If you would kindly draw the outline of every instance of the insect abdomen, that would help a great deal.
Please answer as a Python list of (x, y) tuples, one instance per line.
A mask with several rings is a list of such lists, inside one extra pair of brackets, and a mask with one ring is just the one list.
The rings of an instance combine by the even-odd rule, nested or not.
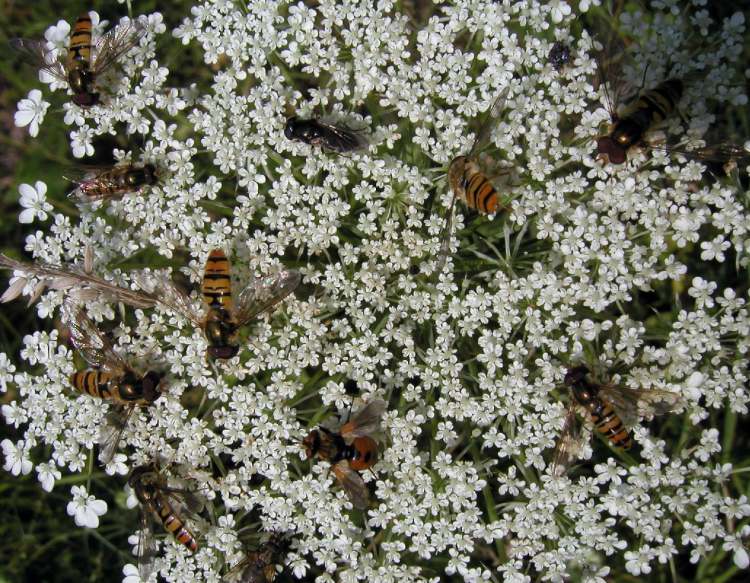
[(182, 544), (194, 553), (198, 547), (197, 543), (193, 535), (185, 526), (183, 522), (174, 512), (171, 506), (165, 498), (158, 492), (153, 499), (153, 505), (165, 529), (169, 532)]
[(475, 166), (474, 162), (468, 162), (466, 166), (465, 183), (465, 189), (466, 203), (470, 208), (474, 208), (479, 212), (485, 214), (493, 214), (497, 211), (498, 203), (498, 196), (496, 190), (488, 178), (480, 171)]
[(91, 55), (92, 21), (87, 12), (78, 17), (73, 27), (70, 38), (70, 42), (68, 52), (68, 63), (83, 62), (90, 63)]
[(71, 383), (75, 389), (84, 394), (101, 399), (113, 399), (113, 392), (110, 383), (112, 379), (112, 375), (100, 370), (89, 369), (73, 373), (70, 378)]
[(232, 311), (231, 283), (230, 272), (230, 264), (224, 252), (219, 249), (215, 249), (210, 252), (205, 268), (202, 286), (202, 292), (204, 301), (209, 307), (216, 308), (222, 308), (227, 311)]
[(596, 397), (589, 402), (587, 407), (592, 421), (598, 431), (608, 439), (614, 446), (627, 450), (632, 447), (632, 439), (629, 432), (619, 417), (611, 406), (603, 402)]
[(643, 135), (650, 127), (663, 121), (675, 108), (682, 94), (683, 88), (682, 82), (676, 79), (671, 79), (664, 82), (655, 88), (642, 94), (632, 108), (631, 112), (616, 123), (611, 136), (623, 147), (629, 147), (634, 145), (642, 139)]

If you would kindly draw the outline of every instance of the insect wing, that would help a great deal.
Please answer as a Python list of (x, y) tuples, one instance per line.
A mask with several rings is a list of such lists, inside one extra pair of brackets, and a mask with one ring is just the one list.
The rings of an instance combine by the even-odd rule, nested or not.
[(120, 287), (105, 280), (79, 271), (76, 267), (63, 268), (44, 264), (35, 264), (16, 261), (0, 253), (0, 269), (11, 269), (23, 272), (27, 277), (31, 275), (40, 278), (46, 287), (51, 289), (70, 290), (70, 296), (78, 301), (83, 302), (98, 299), (102, 294), (137, 308), (151, 308), (157, 303), (155, 299), (148, 295)]
[(637, 424), (639, 417), (665, 414), (675, 410), (682, 404), (682, 398), (676, 393), (654, 389), (650, 390), (634, 389), (611, 385), (603, 385), (599, 391), (599, 397), (611, 404), (625, 425), (631, 427)]
[(580, 426), (578, 420), (575, 410), (575, 406), (571, 405), (568, 410), (562, 430), (553, 454), (551, 466), (551, 475), (558, 477), (563, 476), (571, 464), (578, 456), (581, 446)]
[(336, 152), (343, 153), (361, 149), (368, 145), (368, 140), (358, 131), (342, 126), (338, 126), (320, 121), (317, 121), (318, 124), (324, 135), (323, 144), (326, 147)]
[(439, 236), (440, 246), (438, 258), (438, 262), (436, 268), (436, 273), (441, 273), (445, 265), (450, 249), (450, 244), (453, 228), (453, 222), (455, 215), (455, 203), (457, 196), (454, 192), (450, 206), (447, 212), (444, 225)]
[(47, 48), (46, 41), (29, 39), (15, 38), (10, 41), (11, 47), (22, 55), (23, 59), (30, 64), (48, 73), (60, 81), (67, 83), (67, 73), (62, 61), (56, 56), (55, 51)]
[(99, 460), (106, 465), (112, 460), (119, 444), (123, 432), (128, 423), (135, 409), (134, 405), (127, 407), (112, 407), (108, 413), (105, 422), (102, 427), (99, 437), (99, 443), (100, 447)]
[(190, 320), (197, 326), (200, 327), (203, 316), (202, 310), (197, 310), (189, 295), (177, 286), (167, 275), (142, 272), (136, 276), (136, 281), (140, 287), (144, 289), (154, 297), (155, 301), (173, 312), (183, 315)]
[(342, 426), (340, 431), (342, 436), (346, 438), (352, 438), (368, 436), (379, 431), (381, 418), (387, 407), (386, 402), (381, 399), (374, 399), (369, 402), (348, 422)]
[(335, 476), (351, 500), (354, 506), (361, 510), (366, 510), (369, 506), (369, 494), (365, 483), (359, 473), (350, 468), (348, 461), (344, 460), (334, 465), (333, 470)]
[(65, 303), (63, 312), (70, 327), (72, 341), (74, 345), (84, 358), (91, 366), (99, 368), (118, 376), (129, 370), (129, 366), (114, 350), (110, 342), (91, 319), (87, 316), (82, 307)]
[(141, 504), (140, 517), (140, 527), (138, 547), (138, 570), (141, 581), (147, 581), (153, 572), (155, 559), (157, 552), (157, 548), (153, 528), (152, 509)]
[(471, 148), (467, 157), (471, 157), (474, 153), (486, 143), (495, 124), (499, 118), (500, 114), (504, 109), (509, 88), (505, 88), (495, 99), (488, 115), (476, 136)]
[(126, 24), (114, 28), (98, 39), (94, 47), (94, 54), (93, 63), (91, 68), (95, 75), (99, 75), (114, 64), (126, 53), (140, 42), (141, 37), (145, 34), (146, 30), (140, 22), (131, 20)]
[(257, 279), (247, 286), (240, 294), (238, 300), (238, 306), (235, 314), (237, 325), (241, 326), (258, 316), (270, 310), (294, 291), (299, 285), (302, 278), (300, 273), (292, 270), (282, 271), (276, 275)]

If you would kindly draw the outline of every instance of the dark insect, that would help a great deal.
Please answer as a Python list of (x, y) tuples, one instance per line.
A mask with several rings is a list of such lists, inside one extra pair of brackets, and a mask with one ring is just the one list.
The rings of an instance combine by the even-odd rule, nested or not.
[(96, 90), (97, 79), (126, 53), (139, 42), (145, 31), (137, 21), (130, 21), (126, 24), (111, 30), (99, 38), (96, 43), (92, 45), (92, 22), (88, 13), (83, 13), (76, 21), (71, 30), (69, 45), (66, 57), (55, 57), (54, 50), (47, 49), (47, 40), (11, 39), (11, 46), (22, 54), (27, 61), (43, 70), (62, 82), (66, 82), (73, 93), (72, 102), (83, 107), (89, 107), (99, 103), (100, 95)]
[(308, 459), (316, 457), (332, 464), (334, 474), (356, 508), (364, 510), (368, 508), (369, 504), (367, 487), (358, 472), (371, 468), (377, 461), (378, 447), (376, 442), (371, 436), (379, 431), (380, 420), (386, 408), (386, 402), (380, 399), (374, 399), (369, 402), (350, 420), (341, 426), (337, 433), (324, 427), (319, 427), (310, 432), (303, 441)]
[(308, 144), (338, 153), (345, 153), (365, 148), (369, 143), (361, 131), (355, 130), (342, 126), (338, 126), (326, 123), (314, 118), (310, 119), (304, 119), (294, 116), (287, 119), (284, 131), (286, 138), (290, 140), (300, 141)]
[(223, 577), (222, 581), (237, 583), (271, 583), (276, 579), (278, 572), (277, 566), (281, 563), (289, 548), (290, 544), (289, 538), (285, 534), (279, 533), (272, 533), (266, 542), (260, 546), (257, 550), (248, 552), (245, 557), (238, 563)]
[(138, 551), (138, 560), (139, 574), (142, 581), (147, 581), (153, 570), (156, 548), (152, 526), (153, 518), (157, 518), (167, 532), (171, 533), (179, 543), (183, 545), (193, 554), (198, 550), (198, 544), (195, 537), (185, 524), (184, 519), (187, 515), (193, 515), (201, 510), (202, 504), (194, 494), (186, 490), (169, 487), (167, 480), (156, 461), (137, 467), (131, 472), (128, 482), (140, 504), (140, 529)]
[(680, 395), (668, 391), (635, 389), (612, 385), (597, 384), (588, 379), (589, 369), (583, 365), (572, 368), (567, 372), (564, 382), (571, 392), (572, 399), (561, 434), (553, 456), (552, 469), (553, 475), (563, 475), (570, 464), (577, 456), (581, 447), (580, 432), (576, 412), (577, 407), (584, 409), (587, 416), (598, 432), (614, 446), (627, 450), (631, 448), (633, 443), (629, 428), (637, 424), (640, 417), (665, 414), (674, 410), (683, 403)]
[(557, 41), (552, 46), (548, 54), (547, 59), (551, 66), (557, 71), (559, 71), (569, 63), (571, 58), (571, 51), (569, 46), (561, 41)]
[(68, 195), (84, 202), (118, 199), (129, 193), (135, 192), (140, 193), (144, 188), (154, 185), (158, 181), (156, 167), (150, 163), (141, 166), (130, 164), (119, 165), (91, 172), (83, 180), (74, 180), (77, 184), (77, 188)]
[(71, 376), (71, 383), (76, 390), (83, 394), (108, 401), (113, 404), (99, 438), (101, 461), (106, 464), (112, 459), (119, 443), (123, 431), (136, 407), (152, 405), (161, 395), (163, 390), (161, 377), (157, 372), (149, 371), (142, 375), (137, 373), (115, 352), (111, 343), (80, 306), (65, 304), (63, 310), (64, 315), (70, 327), (72, 342), (84, 358), (93, 368), (75, 372)]

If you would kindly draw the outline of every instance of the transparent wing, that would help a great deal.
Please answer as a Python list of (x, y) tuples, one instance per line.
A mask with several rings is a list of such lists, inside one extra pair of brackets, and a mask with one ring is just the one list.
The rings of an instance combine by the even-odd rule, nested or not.
[(244, 583), (244, 578), (241, 578), (246, 567), (249, 566), (253, 559), (252, 553), (250, 553), (233, 566), (222, 578), (222, 582), (229, 583)]
[(631, 427), (637, 424), (640, 417), (666, 414), (682, 406), (682, 399), (680, 395), (672, 392), (654, 389), (649, 390), (639, 389), (634, 389), (612, 385), (603, 385), (599, 391), (599, 397), (611, 404), (620, 418), (626, 426)]
[(46, 41), (28, 39), (16, 38), (10, 40), (10, 46), (15, 50), (20, 53), (23, 59), (30, 64), (40, 69), (45, 71), (57, 79), (63, 82), (68, 82), (66, 69), (63, 63), (59, 57), (55, 56), (55, 51), (47, 49)]
[(571, 405), (568, 410), (562, 430), (552, 457), (551, 468), (551, 474), (555, 476), (559, 477), (565, 474), (572, 463), (578, 457), (581, 447), (581, 440), (580, 427), (576, 413), (575, 406)]
[(624, 40), (613, 24), (619, 21), (619, 15), (622, 10), (622, 2), (617, 1), (612, 3), (610, 12), (606, 17), (601, 15), (589, 21), (593, 36), (602, 44), (602, 49), (594, 55), (597, 64), (596, 87), (602, 91), (611, 116), (616, 116), (618, 107), (628, 98), (637, 93), (637, 88), (626, 82), (623, 70), (624, 66), (630, 62), (629, 54)]
[(164, 307), (172, 311), (183, 315), (190, 320), (199, 328), (203, 317), (203, 311), (196, 309), (189, 295), (175, 284), (167, 274), (160, 274), (141, 272), (134, 277), (139, 286), (147, 291), (156, 301)]
[(106, 465), (112, 460), (117, 449), (123, 432), (128, 423), (135, 409), (134, 405), (126, 407), (112, 407), (108, 413), (100, 432), (99, 439), (100, 450), (99, 457), (100, 462)]
[(381, 399), (373, 399), (355, 414), (351, 420), (342, 426), (340, 432), (343, 437), (348, 438), (353, 438), (367, 436), (379, 431), (381, 418), (387, 407), (386, 402)]
[(72, 343), (90, 365), (109, 372), (114, 375), (119, 376), (130, 368), (127, 364), (114, 350), (110, 342), (91, 319), (87, 315), (82, 307), (66, 302), (61, 310), (70, 328)]
[(27, 276), (34, 276), (44, 280), (44, 285), (50, 289), (69, 290), (75, 290), (71, 295), (77, 300), (83, 302), (98, 298), (102, 294), (137, 308), (149, 308), (156, 305), (156, 299), (147, 294), (120, 287), (105, 280), (82, 272), (79, 267), (72, 266), (65, 268), (39, 263), (27, 263), (14, 260), (0, 253), (0, 269), (10, 269), (23, 272)]
[(369, 494), (365, 483), (359, 473), (350, 468), (348, 461), (344, 460), (334, 465), (333, 470), (335, 476), (351, 500), (354, 506), (361, 510), (366, 510), (369, 506)]
[(292, 270), (284, 270), (275, 275), (256, 279), (247, 286), (239, 294), (235, 316), (238, 327), (240, 327), (254, 318), (272, 309), (281, 301), (291, 294), (299, 285), (302, 278), (299, 272)]
[(97, 40), (94, 47), (94, 52), (93, 62), (91, 68), (95, 75), (98, 75), (114, 64), (128, 51), (139, 43), (146, 30), (140, 22), (131, 20), (126, 24), (113, 28)]
[(453, 222), (455, 215), (455, 204), (457, 196), (454, 192), (449, 209), (447, 211), (444, 225), (439, 236), (440, 247), (436, 269), (436, 273), (440, 274), (443, 270), (450, 250), (450, 244), (453, 228)]
[(477, 134), (467, 157), (470, 157), (487, 142), (491, 132), (501, 113), (505, 107), (507, 95), (509, 90), (507, 87), (495, 99), (489, 113)]
[(325, 146), (337, 152), (342, 153), (358, 150), (367, 146), (369, 142), (361, 131), (338, 125), (329, 124), (318, 120), (318, 124), (324, 131), (326, 135), (325, 140)]
[(140, 512), (140, 528), (138, 548), (138, 566), (140, 579), (144, 582), (148, 580), (153, 571), (157, 548), (153, 528), (153, 521), (150, 509), (142, 505)]

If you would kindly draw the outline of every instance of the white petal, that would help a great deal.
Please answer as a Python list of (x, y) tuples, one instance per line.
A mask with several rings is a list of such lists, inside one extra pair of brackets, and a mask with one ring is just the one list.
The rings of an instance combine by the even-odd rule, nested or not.
[(23, 199), (30, 200), (34, 200), (36, 197), (36, 190), (30, 185), (25, 183), (19, 184), (19, 192), (21, 195), (21, 203), (23, 206)]
[(34, 209), (26, 209), (20, 213), (19, 218), (19, 222), (24, 224), (28, 224), (33, 222), (36, 212)]
[(733, 559), (736, 566), (741, 569), (747, 569), (750, 564), (750, 559), (747, 552), (743, 547), (735, 548), (735, 551), (733, 555)]
[(22, 108), (23, 100), (19, 105), (19, 109), (14, 115), (14, 122), (17, 127), (23, 127), (29, 124), (33, 120), (35, 116), (35, 112), (31, 109)]
[(35, 184), (35, 190), (43, 197), (44, 194), (46, 194), (47, 188), (47, 184), (41, 181), (36, 181)]
[(95, 500), (88, 505), (88, 506), (95, 514), (101, 516), (107, 512), (107, 503), (102, 500)]
[(29, 92), (28, 96), (28, 100), (29, 99), (32, 101), (37, 105), (41, 104), (42, 100), (42, 92), (38, 89), (33, 89)]

